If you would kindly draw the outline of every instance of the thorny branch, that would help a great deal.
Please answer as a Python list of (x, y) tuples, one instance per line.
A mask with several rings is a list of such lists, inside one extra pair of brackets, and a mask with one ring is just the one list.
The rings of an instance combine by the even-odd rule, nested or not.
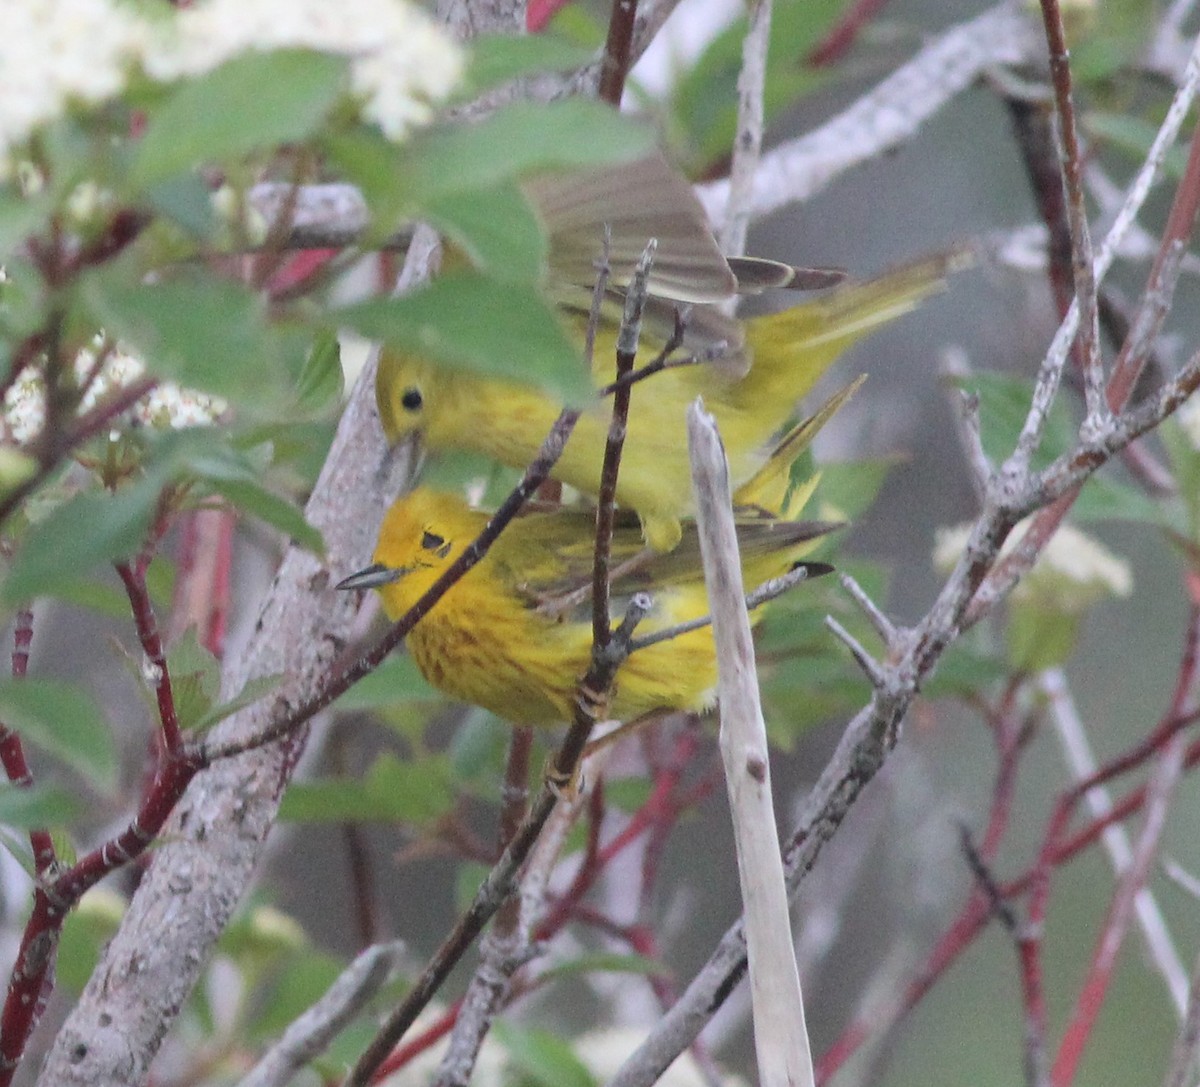
[[(870, 704), (854, 719), (816, 788), (788, 851), (789, 885), (793, 889), (895, 742), (899, 725), (921, 680), (932, 671), (941, 653), (966, 624), (979, 618), (1004, 592), (979, 593), (1002, 540), (1022, 513), (1067, 492), (1117, 452), (1173, 411), (1200, 381), (1200, 362), (1193, 358), (1147, 402), (1109, 418), (1067, 456), (1038, 476), (1027, 474), (1028, 458), (1007, 464), (989, 480), (981, 516), (966, 553), (925, 620), (910, 628), (881, 631), (887, 640), (887, 661), (871, 670), (876, 687)], [(866, 131), (849, 114), (822, 132), (823, 147), (840, 143), (845, 149), (823, 158), (815, 144), (786, 146), (763, 164), (753, 203), (755, 216), (820, 186), (854, 162), (902, 140), (989, 64), (1030, 56), (1025, 27), (1013, 10), (1002, 6), (932, 42), (904, 72), (907, 79), (888, 83), (873, 101), (863, 101), (864, 115), (880, 113), (880, 102), (912, 101), (912, 110), (900, 110), (895, 123), (865, 139), (833, 139), (834, 135)], [(713, 959), (616, 1082), (628, 1084), (650, 1082), (644, 1077), (699, 1028), (744, 970), (744, 948), (736, 925), (722, 942)], [(544, 792), (484, 889), (487, 905), (463, 920), (477, 932), (486, 919), (482, 911), (497, 905), (513, 885), (522, 847), (526, 849), (555, 801)], [(1182, 89), (1122, 213), (1129, 227), (1196, 91), (1196, 53), (1192, 53)], [(1027, 420), (1029, 450), (1036, 447), (1045, 413), (1061, 375), (1062, 363), (1047, 360), (1041, 394)], [(1090, 828), (1065, 843), (1055, 856), (1056, 863), (1085, 846), (1103, 829)], [(579, 737), (557, 762), (571, 770), (592, 722), (579, 720)], [(1095, 263), (1097, 282), (1120, 236), (1115, 226)], [(233, 754), (251, 745), (204, 748), (204, 757)], [(1136, 804), (1118, 803), (1104, 826), (1127, 815)], [(1200, 756), (1194, 744), (1184, 752), (1183, 765), (1191, 766)], [(143, 1039), (137, 1039), (133, 1062), (144, 1069)], [(815, 166), (789, 170), (810, 153)], [(1195, 188), (1198, 170), (1189, 163), (1187, 177)], [(1069, 345), (1074, 333), (1067, 320), (1062, 334)], [(984, 923), (974, 914), (962, 922), (967, 927)], [(144, 1044), (149, 1054), (158, 1045), (156, 1040)], [(1144, 177), (1145, 190), (1134, 196)]]
[[(1066, 495), (1126, 446), (1176, 409), (1200, 383), (1200, 355), (1191, 359), (1152, 396), (1135, 408), (1123, 411), (1124, 399), (1109, 403), (1118, 414), (1104, 413), (1095, 426), (1083, 429), (1076, 447), (1039, 474), (1029, 470), (1077, 328), (1079, 306), (1073, 305), (1041, 368), (1037, 389), (1014, 454), (985, 481), (981, 512), (961, 558), (923, 620), (888, 637), (882, 661), (871, 661), (866, 670), (874, 688), (871, 701), (852, 721), (809, 798), (787, 857), (790, 890), (794, 890), (863, 788), (883, 764), (921, 682), (932, 673), (944, 651), (966, 627), (988, 613), (1012, 584), (989, 585), (1001, 545), (1017, 522), (1030, 513)], [(609, 1087), (649, 1087), (699, 1031), (745, 971), (745, 944), (740, 922), (731, 928), (678, 1002), (623, 1066)], [(1171, 145), (1200, 83), (1200, 44), (1188, 64), (1188, 75), (1095, 261), (1094, 278), (1098, 282), (1159, 173), (1165, 149)], [(1200, 164), (1190, 161), (1176, 201), (1190, 204), (1193, 187), (1200, 183)], [(981, 923), (988, 908), (977, 902), (961, 923), (968, 929)], [(1028, 569), (1037, 554), (1032, 548), (1012, 565), (1018, 570)], [(1178, 216), (1174, 232), (1163, 243), (1168, 247), (1185, 229)]]

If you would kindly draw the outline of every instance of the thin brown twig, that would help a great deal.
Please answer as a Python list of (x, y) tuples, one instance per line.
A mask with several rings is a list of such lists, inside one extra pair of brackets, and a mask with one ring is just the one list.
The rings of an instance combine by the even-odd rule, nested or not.
[(1163, 1087), (1190, 1087), (1200, 1048), (1200, 956), (1198, 956), (1192, 968), (1184, 1019), (1177, 1036)]
[[(577, 769), (619, 667), (627, 657), (634, 629), (650, 608), (651, 600), (640, 592), (632, 598), (622, 623), (610, 633), (606, 616), (604, 641), (593, 640), (591, 664), (575, 690), (573, 721), (547, 772), (547, 781), (524, 820), (478, 890), (472, 902), (434, 954), (402, 1002), (392, 1012), (353, 1067), (346, 1081), (346, 1087), (366, 1087), (484, 926), (515, 890), (519, 871), (556, 804), (559, 788), (574, 781)], [(626, 319), (639, 324), (645, 302), (647, 282), (645, 273), (632, 279), (626, 301)], [(611, 440), (606, 447), (602, 478), (617, 476), (623, 442)], [(618, 351), (637, 357), (637, 328), (631, 334), (624, 319), (618, 334)], [(559, 421), (573, 415), (555, 453), (560, 452), (579, 413), (564, 412)], [(605, 545), (598, 532), (597, 561), (606, 560)], [(528, 468), (525, 481), (539, 474), (545, 479), (554, 460), (540, 473)], [(452, 566), (426, 596), (448, 579)], [(497, 518), (496, 514), (485, 530), (485, 534)]]
[(627, 298), (616, 349), (616, 384), (598, 490), (592, 586), (592, 643), (600, 651), (607, 647), (610, 637), (609, 591), (611, 547), (620, 462), (627, 429), (632, 389), (631, 384), (622, 382), (633, 370), (641, 332), (642, 313), (647, 295), (648, 279), (657, 245), (653, 239), (647, 245), (636, 267)]
[[(520, 930), (520, 904), (517, 896), (510, 896), (497, 910), (492, 929), (481, 940), (481, 961), (473, 976), (461, 1003), (449, 1044), (433, 1081), (433, 1087), (464, 1087), (469, 1081), (494, 1017), (509, 999), (515, 973), (532, 955), (532, 948), (523, 940)], [(498, 837), (498, 852), (502, 852), (516, 835), (528, 811), (530, 759), (533, 743), (533, 729), (527, 725), (512, 728), (503, 782)]]
[(808, 54), (806, 61), (811, 67), (824, 67), (834, 65), (847, 54), (864, 29), (885, 7), (887, 0), (854, 0), (841, 15), (836, 24)]
[(597, 97), (619, 109), (630, 64), (632, 44), (638, 9), (638, 0), (613, 0), (607, 35), (602, 59)]
[(1089, 424), (1095, 425), (1105, 414), (1103, 366), (1100, 351), (1096, 272), (1085, 202), (1082, 153), (1079, 141), (1072, 89), (1072, 75), (1059, 0), (1040, 0), (1048, 47), (1050, 69), (1062, 146), (1062, 174), (1066, 197), (1066, 216), (1070, 231), (1074, 285), (1080, 313), (1078, 342)]

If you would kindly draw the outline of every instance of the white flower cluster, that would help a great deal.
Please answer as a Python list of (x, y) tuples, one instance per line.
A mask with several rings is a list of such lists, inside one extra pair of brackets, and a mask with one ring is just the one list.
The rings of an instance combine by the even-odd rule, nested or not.
[[(1035, 564), (1013, 591), (1012, 600), (1035, 603), (1069, 613), (1078, 613), (1105, 596), (1127, 597), (1132, 591), (1132, 575), (1128, 563), (1097, 541), (1069, 524), (1063, 524), (1044, 548)], [(945, 573), (954, 567), (965, 548), (970, 531), (969, 525), (937, 529), (933, 559), (934, 566)], [(1016, 526), (1005, 542), (1001, 555), (1010, 554), (1019, 544), (1031, 522), (1027, 519)]]
[(364, 114), (393, 139), (402, 138), (410, 128), (430, 119), (430, 102), (446, 98), (463, 71), (460, 51), (419, 9), (396, 0), (212, 0), (182, 10), (159, 48), (146, 55), (145, 68), (151, 76), (162, 81), (206, 72), (243, 51), (288, 48), (306, 48), (351, 57), (353, 91), (364, 100)]
[[(226, 409), (226, 404), (218, 397), (178, 387), (172, 383), (161, 383), (133, 405), (123, 417), (114, 421), (115, 430), (125, 426), (150, 426), (159, 429), (175, 429), (212, 424)], [(41, 371), (29, 366), (6, 393), (2, 422), (3, 437), (9, 442), (24, 446), (36, 440), (46, 422), (46, 387)], [(81, 400), (79, 411), (85, 413), (116, 391), (141, 378), (146, 372), (140, 359), (118, 348), (108, 352)], [(95, 371), (102, 339), (98, 337), (94, 346), (82, 350), (74, 361), (75, 380), (83, 383)]]
[(138, 67), (158, 81), (202, 74), (244, 51), (303, 47), (350, 57), (352, 91), (363, 100), (363, 114), (395, 140), (430, 117), (431, 103), (444, 99), (459, 80), (464, 65), (461, 50), (418, 7), (404, 0), (202, 0), (172, 15), (150, 20), (119, 0), (6, 0), (0, 4), (0, 179), (13, 172), (13, 151), (73, 103), (95, 105), (118, 95)]
[(60, 115), (70, 102), (96, 105), (118, 94), (125, 85), (128, 70), (142, 52), (145, 44), (145, 26), (128, 8), (114, 4), (111, 0), (22, 0), (0, 4), (0, 179), (12, 171), (8, 150), (28, 139), (38, 127)]

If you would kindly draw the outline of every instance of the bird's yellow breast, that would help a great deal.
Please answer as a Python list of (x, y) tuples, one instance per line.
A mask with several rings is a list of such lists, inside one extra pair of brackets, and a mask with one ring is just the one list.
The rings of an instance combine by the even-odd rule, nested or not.
[[(574, 617), (557, 619), (506, 593), (494, 593), (475, 569), (453, 587), (408, 636), (407, 643), (416, 665), (430, 683), (456, 698), (480, 705), (510, 722), (539, 727), (570, 721), (577, 685), (587, 672), (591, 657), (591, 625)], [(632, 720), (656, 710), (676, 709), (704, 711), (714, 703), (716, 679), (715, 651), (709, 629), (697, 630), (632, 654), (618, 670), (608, 714), (618, 720)], [(645, 635), (706, 614), (707, 600), (699, 586), (660, 589), (654, 607), (637, 631)], [(409, 602), (393, 601), (388, 610), (400, 615), (416, 598)]]

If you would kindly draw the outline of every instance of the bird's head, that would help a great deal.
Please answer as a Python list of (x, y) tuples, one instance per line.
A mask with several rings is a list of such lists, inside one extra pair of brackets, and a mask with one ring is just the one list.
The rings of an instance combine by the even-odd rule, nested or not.
[(438, 409), (441, 390), (447, 379), (445, 372), (416, 356), (386, 348), (381, 354), (376, 381), (377, 403), (385, 433), (393, 444), (415, 433), (427, 430)]
[(402, 612), (434, 583), (478, 533), (487, 520), (487, 516), (471, 510), (461, 497), (419, 487), (394, 503), (384, 517), (372, 564), (340, 582), (336, 588), (343, 590), (380, 589), (389, 614)]

